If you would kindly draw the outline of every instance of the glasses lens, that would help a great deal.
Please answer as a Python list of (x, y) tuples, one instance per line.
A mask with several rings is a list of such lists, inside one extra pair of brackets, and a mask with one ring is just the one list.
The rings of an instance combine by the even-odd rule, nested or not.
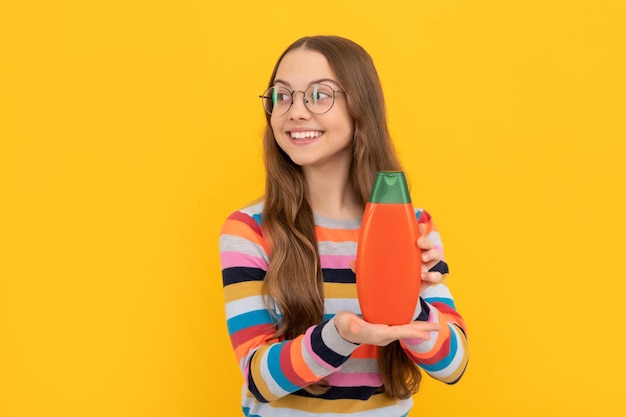
[(283, 87), (271, 87), (266, 90), (262, 97), (263, 107), (270, 115), (281, 115), (287, 112), (291, 104), (291, 94), (289, 90)]
[(330, 110), (334, 103), (334, 91), (330, 86), (323, 84), (313, 84), (305, 91), (305, 103), (307, 107), (311, 112), (320, 114), (325, 113)]

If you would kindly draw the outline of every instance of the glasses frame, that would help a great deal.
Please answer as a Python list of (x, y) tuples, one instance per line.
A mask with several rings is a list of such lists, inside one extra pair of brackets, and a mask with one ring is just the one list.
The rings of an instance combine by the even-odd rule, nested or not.
[[(345, 94), (345, 91), (339, 89), (335, 89), (327, 84), (321, 83), (317, 83), (309, 86), (304, 90), (290, 90), (286, 87), (282, 86), (272, 86), (265, 90), (263, 94), (258, 97), (262, 99), (262, 105), (265, 111), (271, 116), (278, 117), (287, 114), (293, 105), (294, 101), (294, 94), (298, 92), (303, 93), (303, 101), (305, 106), (307, 110), (314, 114), (324, 114), (328, 112), (333, 108), (335, 101), (337, 93)], [(309, 108), (308, 104), (309, 102), (306, 98), (306, 92), (310, 89), (316, 85), (321, 86), (327, 87), (333, 92), (332, 98), (332, 102), (329, 108), (322, 112), (316, 112)], [(264, 103), (264, 100), (273, 98), (272, 96), (267, 94), (272, 88), (282, 88), (289, 92), (291, 97), (291, 101), (284, 113), (278, 114), (274, 114), (267, 109)]]

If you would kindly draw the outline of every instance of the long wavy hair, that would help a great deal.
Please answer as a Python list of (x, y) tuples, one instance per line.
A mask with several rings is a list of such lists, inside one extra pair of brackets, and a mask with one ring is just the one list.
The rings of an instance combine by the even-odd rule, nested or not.
[[(267, 122), (263, 140), (266, 177), (265, 201), (262, 215), (264, 234), (268, 239), (271, 249), (270, 263), (264, 280), (264, 291), (278, 307), (281, 315), (275, 337), (290, 339), (304, 333), (306, 329), (322, 321), (324, 306), (323, 279), (314, 226), (313, 214), (308, 198), (308, 189), (302, 171), (277, 144), (270, 122), (270, 116), (266, 114)], [(301, 38), (289, 46), (278, 59), (268, 84), (273, 86), (277, 70), (284, 56), (292, 50), (303, 48), (321, 53), (325, 56), (341, 87), (345, 93), (349, 113), (354, 123), (350, 182), (363, 209), (369, 197), (376, 172), (382, 170), (401, 170), (401, 166), (393, 146), (388, 129), (382, 87), (372, 59), (365, 49), (351, 40), (335, 36), (314, 36)], [(378, 361), (385, 392), (393, 398), (405, 399), (418, 391), (421, 375), (419, 369), (404, 352), (399, 341), (378, 349)], [(328, 384), (323, 380), (308, 387), (307, 391), (319, 395), (328, 390)]]

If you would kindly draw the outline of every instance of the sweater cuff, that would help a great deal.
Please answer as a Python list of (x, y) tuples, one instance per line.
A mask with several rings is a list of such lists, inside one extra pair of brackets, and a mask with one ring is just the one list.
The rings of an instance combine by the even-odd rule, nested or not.
[(351, 355), (361, 344), (356, 344), (346, 340), (339, 333), (335, 325), (333, 316), (325, 325), (322, 331), (322, 337), (326, 345), (331, 349), (341, 355), (347, 357)]
[(334, 320), (332, 319), (310, 328), (307, 334), (310, 339), (310, 346), (313, 354), (326, 365), (326, 369), (338, 369), (348, 359), (351, 354), (358, 346), (347, 341), (340, 336), (334, 324)]

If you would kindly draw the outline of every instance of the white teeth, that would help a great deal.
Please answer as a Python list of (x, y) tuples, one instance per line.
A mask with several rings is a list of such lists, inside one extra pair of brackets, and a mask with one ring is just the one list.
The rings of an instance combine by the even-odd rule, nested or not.
[(298, 139), (315, 138), (319, 137), (322, 133), (319, 131), (300, 131), (298, 132), (290, 132), (291, 138), (294, 139)]

